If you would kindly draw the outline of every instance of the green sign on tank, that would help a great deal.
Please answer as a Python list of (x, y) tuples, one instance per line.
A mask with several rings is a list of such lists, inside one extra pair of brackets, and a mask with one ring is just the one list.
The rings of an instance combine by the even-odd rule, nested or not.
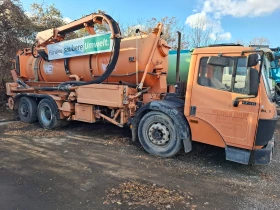
[[(180, 77), (180, 81), (188, 82), (187, 81), (188, 75), (191, 57), (191, 52), (188, 50), (181, 50), (180, 53), (180, 63), (179, 68), (180, 74), (179, 72)], [(171, 50), (170, 52), (169, 50), (168, 61), (169, 61), (168, 70), (167, 83), (171, 85), (172, 84), (176, 84), (176, 68), (177, 54), (177, 50)]]
[(112, 48), (112, 44), (111, 33), (106, 33), (104, 34), (100, 34), (92, 35), (76, 39), (64, 41), (61, 42), (48, 45), (47, 47), (49, 58), (49, 60), (62, 59), (72, 57), (80, 56), (99, 53), (108, 52), (110, 52)]

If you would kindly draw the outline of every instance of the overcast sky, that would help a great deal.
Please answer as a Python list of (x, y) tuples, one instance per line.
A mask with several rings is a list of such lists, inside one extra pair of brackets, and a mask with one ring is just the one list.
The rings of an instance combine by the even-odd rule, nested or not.
[[(210, 37), (213, 38), (218, 34), (223, 38), (223, 42), (234, 42), (240, 40), (248, 44), (253, 37), (266, 37), (270, 42), (271, 47), (280, 46), (280, 0), (143, 0), (139, 1), (123, 0), (108, 0), (104, 1), (82, 0), (47, 0), (48, 5), (54, 3), (57, 8), (60, 9), (64, 17), (69, 20), (79, 19), (83, 15), (89, 14), (99, 9), (106, 12), (117, 20), (123, 24), (129, 24), (134, 22), (139, 19), (148, 19), (153, 17), (160, 18), (167, 16), (175, 16), (180, 20), (180, 24), (185, 24), (189, 27), (196, 25), (197, 18), (202, 19), (206, 22), (204, 29), (210, 27), (214, 29)], [(35, 2), (40, 3), (43, 1), (26, 0), (22, 0), (24, 8), (28, 13), (31, 3)]]

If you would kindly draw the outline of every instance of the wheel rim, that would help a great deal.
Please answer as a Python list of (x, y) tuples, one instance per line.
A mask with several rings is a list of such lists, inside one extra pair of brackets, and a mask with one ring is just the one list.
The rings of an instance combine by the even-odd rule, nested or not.
[(43, 123), (43, 124), (48, 125), (51, 123), (52, 119), (52, 115), (51, 108), (49, 106), (45, 105), (41, 108), (40, 115), (41, 119)]
[(29, 107), (27, 103), (27, 102), (24, 101), (24, 103), (23, 101), (20, 108), (20, 112), (22, 116), (27, 117), (28, 117), (29, 113)]
[(163, 146), (161, 147), (168, 145), (170, 141), (170, 134), (169, 130), (166, 125), (165, 125), (161, 123), (154, 123), (149, 127), (148, 131), (148, 135), (149, 141), (153, 144), (159, 146)]

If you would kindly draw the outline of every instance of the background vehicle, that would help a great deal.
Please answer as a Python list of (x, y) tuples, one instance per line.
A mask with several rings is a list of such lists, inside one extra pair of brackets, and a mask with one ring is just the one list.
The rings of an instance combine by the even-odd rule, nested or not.
[[(274, 56), (274, 60), (270, 62), (271, 68), (271, 76), (274, 81), (275, 89), (276, 89), (277, 97), (279, 97), (280, 95), (280, 47), (276, 47), (278, 48), (270, 48), (271, 51), (272, 49)], [(278, 105), (279, 103), (279, 98), (277, 100)]]
[[(207, 47), (194, 49), (189, 57), (190, 61), (186, 80), (184, 75), (180, 81), (178, 67), (175, 74), (176, 78), (174, 85), (174, 70), (168, 69), (169, 51), (170, 47), (161, 37), (163, 24), (159, 23), (150, 34), (137, 30), (142, 35), (122, 39), (118, 24), (107, 14), (99, 13), (90, 15), (61, 27), (40, 32), (37, 36), (36, 41), (31, 49), (20, 50), (16, 55), (15, 69), (11, 71), (14, 83), (7, 83), (7, 93), (10, 97), (8, 103), (11, 109), (17, 110), (22, 121), (29, 123), (38, 121), (44, 129), (53, 129), (65, 125), (70, 121), (74, 120), (92, 123), (102, 120), (108, 121), (120, 127), (127, 125), (131, 128), (133, 141), (139, 141), (145, 150), (150, 154), (163, 157), (169, 157), (175, 155), (183, 148), (186, 153), (192, 151), (192, 141), (200, 142), (224, 148), (227, 160), (245, 164), (251, 162), (257, 164), (266, 164), (270, 162), (274, 145), (274, 140), (273, 136), (277, 118), (276, 108), (269, 96), (263, 69), (264, 57), (264, 51), (238, 45), (215, 45)], [(85, 27), (91, 35), (87, 37), (67, 41), (63, 41), (69, 32)], [(111, 30), (108, 34), (95, 34), (94, 25), (107, 22)]]
[(251, 45), (256, 49), (263, 50), (265, 53), (264, 68), (266, 69), (265, 74), (265, 75), (267, 79), (267, 85), (268, 83), (270, 90), (271, 88), (271, 95), (272, 95), (274, 99), (273, 99), (278, 105), (280, 101), (280, 48), (271, 48), (267, 45)]

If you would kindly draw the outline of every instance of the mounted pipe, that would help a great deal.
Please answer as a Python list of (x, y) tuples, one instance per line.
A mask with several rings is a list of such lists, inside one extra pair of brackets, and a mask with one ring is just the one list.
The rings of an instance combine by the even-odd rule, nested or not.
[(180, 85), (181, 87), (180, 80), (180, 60), (181, 44), (181, 32), (177, 31), (178, 35), (178, 45), (177, 50), (176, 65), (176, 87), (175, 85), (176, 89), (176, 94), (179, 95), (180, 95), (180, 87), (181, 89)]
[(180, 59), (181, 43), (181, 32), (177, 31), (178, 35), (178, 42), (177, 53), (176, 68), (176, 83), (177, 85), (180, 81), (179, 75), (180, 71)]
[(102, 24), (102, 20), (103, 21), (107, 22), (112, 32), (117, 32), (114, 34), (112, 34), (112, 38), (116, 37), (120, 37), (121, 35), (118, 24), (115, 24), (118, 26), (111, 24), (112, 21), (116, 23), (113, 18), (108, 15), (101, 12), (97, 13), (94, 13), (86, 16), (80, 19), (74, 21), (68, 24), (61, 26), (57, 28), (49, 29), (38, 33), (36, 37), (36, 41), (38, 42), (38, 47), (43, 46), (45, 46), (50, 43), (58, 42), (64, 40), (66, 34), (87, 27), (93, 27), (95, 23)]
[(158, 41), (161, 35), (163, 25), (160, 22), (157, 27), (157, 31), (156, 31), (157, 33), (155, 41), (151, 52), (147, 63), (145, 69), (144, 74), (142, 78), (140, 83), (137, 88), (138, 90), (142, 90), (145, 79), (149, 68), (152, 61), (152, 58), (155, 51), (156, 47), (158, 43)]

